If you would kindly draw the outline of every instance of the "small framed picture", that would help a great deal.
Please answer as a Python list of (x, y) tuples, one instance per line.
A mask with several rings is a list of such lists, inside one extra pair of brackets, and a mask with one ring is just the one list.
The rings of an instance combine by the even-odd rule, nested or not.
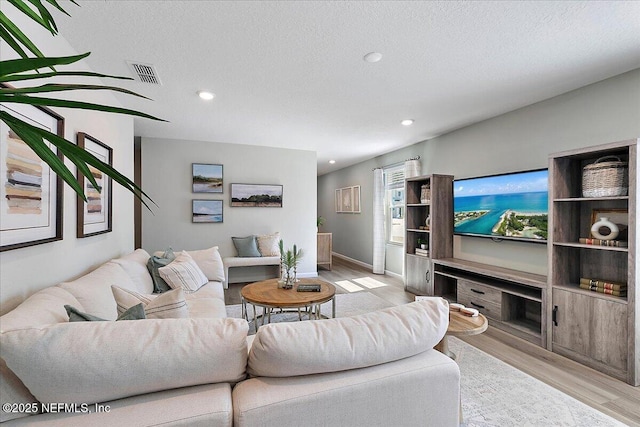
[(243, 184), (231, 183), (231, 207), (282, 207), (283, 195), (283, 185)]
[(192, 223), (223, 223), (223, 200), (192, 200)]
[(206, 164), (192, 163), (192, 193), (216, 193), (220, 194), (223, 193), (223, 165), (219, 164)]
[[(111, 178), (107, 177), (104, 173), (93, 167), (89, 166), (91, 173), (100, 188), (95, 188), (91, 182), (83, 175), (78, 172), (78, 180), (84, 191), (87, 201), (86, 202), (78, 196), (77, 200), (77, 238), (83, 238), (110, 232), (112, 231), (112, 183)], [(77, 137), (77, 143), (79, 147), (84, 149), (108, 165), (112, 165), (113, 150), (107, 145), (93, 137), (83, 132), (78, 132)]]

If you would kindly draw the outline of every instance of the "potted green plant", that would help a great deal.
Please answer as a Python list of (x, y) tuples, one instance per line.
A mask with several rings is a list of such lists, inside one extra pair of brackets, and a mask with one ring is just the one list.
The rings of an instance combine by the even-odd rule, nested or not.
[(321, 216), (318, 216), (317, 219), (317, 231), (319, 231), (319, 228), (324, 224), (325, 220), (326, 219)]
[(279, 242), (279, 248), (281, 260), (281, 277), (278, 286), (285, 289), (291, 289), (296, 281), (297, 270), (297, 266), (303, 254), (302, 249), (298, 249), (295, 243), (292, 248), (285, 251), (282, 238)]

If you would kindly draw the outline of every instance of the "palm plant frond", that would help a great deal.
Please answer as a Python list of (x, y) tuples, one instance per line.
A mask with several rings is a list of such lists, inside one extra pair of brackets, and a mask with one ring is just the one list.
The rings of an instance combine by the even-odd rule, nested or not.
[[(15, 103), (37, 106), (59, 107), (115, 113), (155, 120), (163, 120), (148, 114), (129, 109), (92, 103), (32, 95), (37, 94), (85, 90), (108, 90), (149, 99), (132, 91), (118, 87), (92, 84), (63, 84), (49, 83), (36, 86), (10, 87), (6, 83), (68, 76), (100, 78), (108, 78), (133, 80), (129, 77), (116, 76), (84, 71), (58, 71), (55, 67), (69, 65), (85, 59), (91, 53), (60, 57), (46, 57), (21, 29), (0, 10), (0, 37), (21, 58), (0, 61), (0, 103), (5, 104)], [(131, 180), (111, 166), (64, 138), (25, 122), (3, 110), (0, 114), (0, 119), (14, 132), (59, 176), (86, 202), (84, 191), (73, 174), (64, 163), (49, 147), (48, 142), (56, 147), (61, 155), (76, 165), (78, 172), (86, 177), (95, 187), (99, 189), (88, 166), (95, 167), (118, 184), (134, 194), (147, 209), (151, 210), (144, 198), (154, 204), (153, 200), (137, 185)], [(47, 30), (54, 36), (58, 34), (58, 28), (48, 6), (69, 16), (69, 14), (58, 0), (6, 0), (20, 12)], [(78, 5), (74, 0), (68, 0), (71, 4)], [(51, 71), (41, 72), (42, 68)]]

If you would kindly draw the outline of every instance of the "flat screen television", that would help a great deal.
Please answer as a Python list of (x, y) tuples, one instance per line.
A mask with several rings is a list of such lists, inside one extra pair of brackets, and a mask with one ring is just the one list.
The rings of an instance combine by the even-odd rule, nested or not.
[(454, 234), (531, 242), (546, 243), (548, 218), (548, 169), (538, 170), (456, 180), (454, 182)]

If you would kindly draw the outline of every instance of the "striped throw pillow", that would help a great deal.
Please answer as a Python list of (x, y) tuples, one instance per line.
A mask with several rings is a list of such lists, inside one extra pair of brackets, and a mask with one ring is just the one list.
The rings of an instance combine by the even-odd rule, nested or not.
[(187, 292), (192, 292), (196, 291), (202, 286), (208, 283), (208, 279), (190, 255), (186, 251), (182, 251), (173, 262), (164, 267), (158, 269), (159, 274), (172, 289), (176, 289), (180, 288)]
[(139, 304), (143, 305), (144, 312), (147, 319), (186, 318), (190, 317), (186, 300), (183, 292), (180, 288), (156, 295), (144, 295), (127, 289), (112, 285), (111, 288), (116, 303), (119, 316), (131, 307)]

